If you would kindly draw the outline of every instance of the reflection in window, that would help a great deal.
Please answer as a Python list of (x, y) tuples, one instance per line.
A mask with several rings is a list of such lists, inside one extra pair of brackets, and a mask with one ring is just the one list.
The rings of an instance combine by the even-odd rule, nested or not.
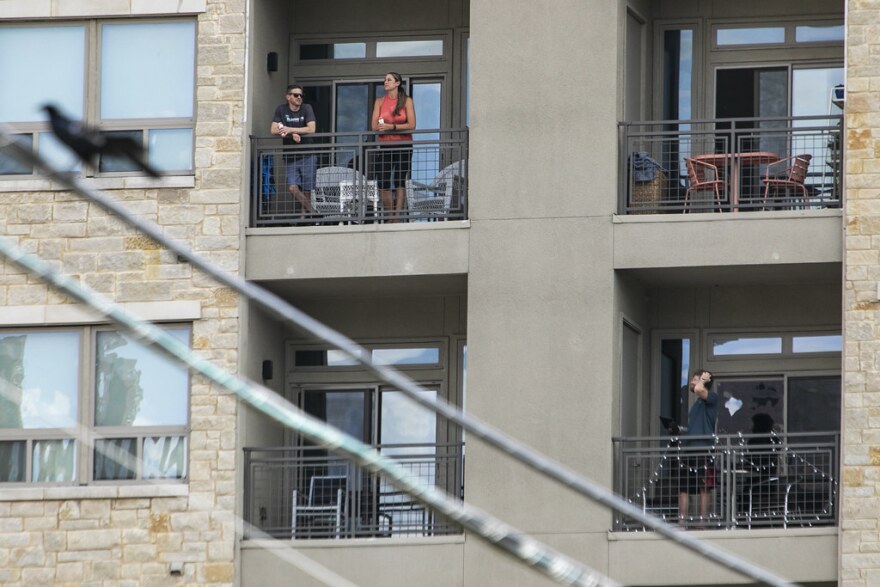
[(746, 355), (779, 354), (782, 352), (782, 337), (742, 337), (740, 338), (717, 338), (713, 340), (713, 356)]
[(779, 429), (784, 425), (784, 380), (780, 378), (773, 379), (718, 381), (717, 390), (720, 402), (716, 429), (719, 434), (751, 433), (754, 427), (756, 415), (763, 414), (762, 418), (770, 422), (772, 427)]
[(300, 60), (344, 59), (361, 59), (366, 57), (366, 43), (360, 42), (354, 42), (350, 43), (326, 43), (306, 44), (300, 45)]
[(148, 150), (149, 161), (158, 171), (193, 171), (193, 130), (189, 128), (179, 129), (156, 129), (149, 131)]
[(143, 444), (142, 475), (144, 479), (182, 479), (186, 477), (186, 455), (187, 445), (185, 437), (175, 436), (171, 437), (146, 437)]
[(435, 365), (440, 363), (440, 352), (438, 347), (424, 347), (422, 348), (394, 348), (376, 349), (372, 351), (372, 358), (375, 363), (385, 365)]
[[(11, 150), (9, 146), (0, 147), (0, 175), (29, 175), (33, 173), (33, 168), (29, 165), (19, 160), (12, 155)], [(33, 138), (33, 134), (20, 134), (11, 136), (13, 141), (22, 147), (28, 150), (32, 150)]]
[(128, 480), (135, 479), (137, 474), (137, 438), (121, 438), (119, 439), (99, 439), (95, 441), (94, 460), (94, 480)]
[[(412, 93), (416, 117), (420, 128), (427, 129), (436, 129), (441, 127), (441, 84), (437, 82), (417, 82), (412, 84)], [(428, 184), (432, 183), (435, 175), (439, 172), (442, 163), (439, 159), (443, 152), (435, 147), (440, 138), (439, 133), (420, 133), (414, 137), (420, 141), (429, 141), (435, 143), (429, 147), (423, 147), (415, 146), (413, 150), (412, 167), (412, 179), (418, 182)]]
[(788, 432), (807, 432), (840, 431), (841, 403), (841, 380), (839, 375), (831, 376), (793, 377), (788, 380)]
[(26, 445), (24, 441), (4, 441), (0, 443), (0, 482), (24, 482), (26, 462), (26, 454), (25, 456)]
[(797, 336), (793, 337), (793, 353), (842, 352), (842, 335), (821, 335), (819, 336)]
[[(77, 403), (79, 368), (79, 335), (75, 332), (32, 332), (0, 335), (0, 384), (2, 388), (0, 395), (0, 428), (23, 428), (32, 429), (70, 427), (77, 423)], [(53, 369), (46, 369), (51, 364)]]
[(814, 26), (804, 25), (797, 26), (795, 30), (795, 42), (818, 42), (843, 41), (845, 33), (844, 29), (844, 25), (839, 25)]
[(0, 122), (35, 122), (44, 120), (45, 116), (41, 109), (43, 104), (52, 103), (74, 118), (82, 118), (85, 86), (85, 27), (81, 25), (45, 27), (0, 27), (0, 71), (4, 80), (0, 85)]
[(752, 45), (761, 44), (780, 44), (785, 42), (785, 27), (755, 27), (753, 28), (721, 28), (717, 29), (716, 43), (720, 46)]
[[(188, 371), (159, 352), (116, 331), (100, 331), (96, 335), (95, 422), (96, 426), (140, 426), (185, 425), (187, 421), (188, 383)], [(175, 328), (167, 331), (183, 342), (188, 343), (189, 329)]]
[[(130, 158), (120, 154), (115, 156), (111, 155), (100, 157), (99, 168), (100, 172), (130, 172), (137, 171), (141, 167)], [(139, 145), (143, 145), (143, 131), (136, 130), (130, 131), (117, 131), (105, 133), (109, 136), (116, 138), (129, 138)]]
[(397, 41), (377, 42), (376, 47), (376, 56), (379, 58), (402, 57), (435, 56), (443, 56), (443, 40), (423, 40), (421, 41)]
[(63, 439), (61, 440), (37, 440), (33, 441), (32, 472), (31, 481), (36, 482), (71, 482), (75, 480), (76, 458), (75, 441), (71, 439)]

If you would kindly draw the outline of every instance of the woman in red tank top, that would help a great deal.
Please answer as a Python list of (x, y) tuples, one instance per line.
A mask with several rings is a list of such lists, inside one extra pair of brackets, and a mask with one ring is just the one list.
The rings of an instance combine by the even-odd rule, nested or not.
[[(374, 159), (374, 172), (377, 177), (385, 213), (396, 218), (406, 205), (405, 183), (411, 169), (412, 149), (411, 145), (394, 144), (403, 141), (408, 142), (412, 141), (410, 133), (400, 133), (400, 131), (410, 131), (416, 129), (416, 120), (413, 101), (405, 92), (400, 74), (391, 71), (385, 75), (384, 83), (385, 95), (375, 101), (372, 116), (372, 130), (379, 133), (378, 140), (380, 144)], [(392, 187), (396, 190), (392, 194)]]

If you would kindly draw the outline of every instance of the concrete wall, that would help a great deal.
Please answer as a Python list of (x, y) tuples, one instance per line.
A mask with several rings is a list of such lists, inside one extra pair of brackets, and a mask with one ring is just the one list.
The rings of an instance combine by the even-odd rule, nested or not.
[[(332, 577), (340, 576), (361, 587), (453, 587), (463, 584), (463, 536), (419, 539), (368, 541), (300, 541), (296, 543), (297, 553), (289, 550), (291, 543), (283, 541), (247, 543), (241, 553), (242, 576), (254, 578), (242, 584), (263, 587), (323, 587), (332, 583)], [(325, 579), (327, 572), (331, 578)]]
[[(468, 409), (479, 417), (604, 484), (611, 484), (610, 442), (611, 425), (614, 352), (613, 283), (610, 215), (616, 202), (615, 177), (610, 173), (581, 173), (585, 170), (616, 169), (616, 151), (606, 146), (616, 144), (616, 70), (607, 64), (617, 62), (617, 13), (602, 2), (517, 3), (515, 10), (504, 0), (471, 1), (471, 137), (470, 164), (471, 222), (468, 300)], [(467, 496), (471, 503), (502, 515), (510, 523), (601, 569), (607, 566), (604, 531), (610, 526), (610, 514), (478, 443), (468, 443)], [(465, 545), (465, 582), (474, 585), (541, 585), (536, 574), (470, 539)]]

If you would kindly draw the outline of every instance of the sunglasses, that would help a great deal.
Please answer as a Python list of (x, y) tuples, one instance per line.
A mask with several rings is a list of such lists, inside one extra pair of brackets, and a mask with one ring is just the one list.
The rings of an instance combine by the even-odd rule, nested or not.
[(288, 95), (292, 96), (296, 98), (302, 98), (303, 96), (303, 94), (299, 93), (289, 93)]

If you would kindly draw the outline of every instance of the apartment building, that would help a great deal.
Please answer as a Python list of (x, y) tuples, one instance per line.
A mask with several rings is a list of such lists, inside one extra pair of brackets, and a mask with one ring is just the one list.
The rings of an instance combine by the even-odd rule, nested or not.
[[(431, 396), (462, 407), (652, 513), (787, 578), (807, 585), (871, 585), (878, 577), (875, 419), (877, 268), (874, 170), (876, 6), (855, 0), (681, 1), (322, 0), (44, 1), (1, 0), (0, 16), (0, 120), (51, 162), (84, 178), (221, 266), (261, 285), (362, 344), (374, 360), (400, 368)], [(361, 586), (542, 585), (551, 583), (342, 457), (325, 451), (117, 332), (106, 320), (5, 264), (0, 287), (0, 365), (9, 383), (0, 394), (0, 583), (7, 585), (321, 585), (299, 562), (304, 557)], [(102, 293), (169, 330), (226, 368), (240, 372), (399, 461), (416, 478), (474, 504), (622, 583), (634, 585), (740, 585), (749, 580), (700, 557), (509, 459), (386, 385), (352, 358), (241, 300), (152, 241), (0, 152), (0, 222), (6, 234)], [(120, 159), (75, 162), (51, 135), (39, 107), (50, 101), (92, 125), (141, 140), (164, 177), (152, 180)], [(710, 446), (697, 449), (670, 437), (660, 417), (687, 424), (681, 389), (695, 368), (711, 370), (722, 405)], [(371, 116), (387, 72), (396, 72), (414, 102), (417, 130), (397, 145), (377, 141)], [(315, 112), (317, 135), (292, 146), (269, 134), (274, 112), (294, 82)], [(689, 453), (715, 478), (705, 509), (696, 497), (680, 512), (679, 493)], [(385, 148), (411, 161), (406, 180), (386, 185)], [(291, 192), (288, 165), (315, 168), (315, 184)], [(389, 193), (405, 205), (390, 209)]]

